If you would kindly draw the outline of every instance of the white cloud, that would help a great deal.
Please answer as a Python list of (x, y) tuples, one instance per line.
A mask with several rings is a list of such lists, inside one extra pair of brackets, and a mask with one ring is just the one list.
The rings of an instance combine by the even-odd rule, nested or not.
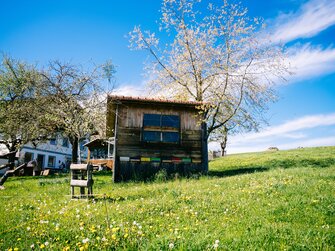
[(119, 87), (114, 89), (111, 94), (113, 95), (126, 96), (141, 97), (146, 96), (148, 95), (143, 86), (141, 84), (137, 86), (131, 85), (123, 85)]
[(335, 48), (331, 48), (323, 49), (320, 47), (313, 47), (309, 44), (299, 47), (295, 46), (295, 47), (289, 49), (288, 55), (288, 61), (294, 74), (290, 77), (288, 81), (292, 82), (309, 78), (314, 77), (325, 74), (335, 72)]
[(291, 134), (304, 129), (308, 129), (323, 126), (335, 125), (335, 113), (331, 114), (323, 114), (306, 116), (290, 121), (284, 123), (280, 125), (276, 126), (269, 127), (261, 132), (257, 133), (250, 133), (246, 135), (236, 136), (234, 141), (240, 142), (238, 141), (251, 140), (262, 141), (271, 137), (276, 137), (297, 138), (301, 138), (302, 134), (301, 131), (296, 134)]
[(303, 5), (299, 10), (295, 13), (282, 14), (276, 18), (274, 28), (272, 39), (276, 42), (288, 42), (298, 38), (311, 37), (326, 29), (331, 26), (335, 24), (335, 0), (311, 0)]
[(326, 146), (335, 146), (335, 137), (320, 137), (316, 138), (312, 138), (304, 140), (294, 142), (283, 144), (279, 144), (279, 149), (289, 149), (296, 148), (300, 146), (307, 147)]
[[(247, 152), (263, 151), (264, 150), (271, 146), (275, 146), (281, 149), (286, 149), (295, 148), (299, 146), (307, 147), (314, 146), (320, 146), (335, 145), (335, 137), (319, 137), (307, 136), (306, 130), (316, 128), (331, 126), (335, 126), (335, 113), (330, 114), (322, 114), (306, 116), (286, 122), (280, 125), (269, 127), (258, 133), (249, 133), (242, 135), (232, 136), (228, 141), (228, 145), (227, 149), (228, 153)], [(219, 145), (212, 143), (210, 147), (213, 149), (219, 149)]]
[[(270, 146), (274, 146), (281, 150), (294, 149), (300, 147), (308, 147), (329, 146), (335, 146), (335, 137), (318, 137), (314, 138), (309, 138), (304, 140), (300, 140), (287, 143), (279, 143), (274, 145), (272, 144), (266, 143), (256, 144), (252, 142), (248, 142), (242, 145), (237, 145), (231, 144), (233, 145), (228, 146), (227, 150), (228, 154), (238, 153), (253, 152), (258, 152), (267, 150)], [(212, 146), (213, 149), (220, 149), (218, 143), (215, 148)], [(233, 138), (230, 140), (233, 141)]]

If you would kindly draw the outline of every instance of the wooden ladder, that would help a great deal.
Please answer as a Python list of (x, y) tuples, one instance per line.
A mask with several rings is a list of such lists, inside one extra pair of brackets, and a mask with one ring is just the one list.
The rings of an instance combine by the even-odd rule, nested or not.
[(70, 187), (71, 185), (71, 194), (72, 198), (77, 198), (75, 195), (75, 187), (79, 187), (80, 189), (80, 197), (78, 198), (84, 198), (85, 196), (85, 189), (86, 187), (88, 191), (87, 194), (88, 198), (92, 198), (93, 196), (93, 180), (92, 176), (93, 166), (88, 164), (71, 164), (70, 168), (71, 176)]

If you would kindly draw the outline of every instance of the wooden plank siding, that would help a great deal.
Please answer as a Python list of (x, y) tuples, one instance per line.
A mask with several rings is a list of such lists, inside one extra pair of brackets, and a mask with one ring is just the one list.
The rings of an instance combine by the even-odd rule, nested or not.
[[(138, 176), (142, 176), (146, 178), (164, 168), (169, 173), (177, 172), (184, 175), (194, 172), (204, 171), (202, 155), (203, 137), (202, 128), (198, 118), (198, 111), (194, 104), (188, 104), (168, 102), (155, 102), (138, 100), (113, 99), (109, 97), (106, 124), (107, 137), (112, 137), (116, 136), (115, 175), (115, 181), (124, 180)], [(155, 142), (143, 142), (143, 114), (177, 115), (180, 121), (179, 132), (179, 143)], [(165, 163), (162, 159), (168, 159), (181, 158), (180, 163)], [(132, 162), (134, 158), (142, 159), (142, 161)], [(115, 132), (115, 122), (117, 122), (116, 135)], [(128, 161), (121, 161), (120, 156), (122, 160), (130, 160)]]

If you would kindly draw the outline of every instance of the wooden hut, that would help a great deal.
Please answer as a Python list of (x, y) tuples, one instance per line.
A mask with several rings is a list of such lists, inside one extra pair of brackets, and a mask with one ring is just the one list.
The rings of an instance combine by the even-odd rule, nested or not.
[(187, 175), (194, 172), (208, 172), (208, 166), (206, 128), (204, 123), (200, 123), (199, 116), (199, 106), (202, 104), (198, 102), (186, 102), (156, 99), (127, 97), (121, 96), (108, 96), (107, 121), (106, 129), (108, 138), (114, 142), (113, 154), (113, 180), (118, 181), (125, 180), (136, 177), (144, 179), (150, 177), (161, 169), (165, 169), (169, 173), (179, 173), (183, 175)]

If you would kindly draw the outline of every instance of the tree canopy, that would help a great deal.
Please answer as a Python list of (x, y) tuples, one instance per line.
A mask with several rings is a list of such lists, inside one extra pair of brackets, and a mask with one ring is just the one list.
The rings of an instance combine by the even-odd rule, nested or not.
[(53, 61), (49, 63), (48, 67), (41, 69), (18, 60), (16, 60), (4, 55), (0, 68), (0, 115), (1, 121), (0, 125), (1, 143), (5, 144), (10, 151), (16, 151), (22, 145), (30, 141), (36, 143), (53, 137), (55, 133), (62, 133), (64, 137), (68, 137), (72, 145), (72, 161), (77, 163), (78, 151), (78, 144), (79, 140), (92, 134), (98, 134), (103, 135), (105, 128), (105, 111), (107, 91), (101, 84), (102, 79), (107, 77), (110, 82), (115, 72), (115, 68), (111, 62), (101, 65), (92, 67), (91, 70), (84, 70), (82, 66), (57, 61)]
[(39, 107), (39, 97), (41, 84), (39, 74), (33, 66), (18, 60), (16, 60), (4, 55), (0, 67), (0, 116), (1, 120), (0, 125), (1, 143), (5, 144), (10, 151), (16, 151), (20, 145), (39, 138), (47, 132), (39, 124), (39, 118), (41, 115), (36, 107)]
[(283, 48), (271, 42), (264, 33), (262, 18), (249, 18), (246, 9), (237, 4), (224, 1), (219, 5), (198, 0), (164, 0), (161, 9), (162, 14), (159, 23), (159, 37), (172, 42), (161, 45), (160, 40), (153, 32), (143, 30), (138, 25), (130, 34), (130, 47), (134, 49), (147, 50), (153, 59), (148, 66), (150, 76), (149, 87), (151, 91), (157, 95), (179, 99), (200, 101), (204, 103), (199, 112), (203, 115), (203, 121), (207, 123), (208, 135), (221, 132), (218, 130), (224, 126), (247, 129), (257, 129), (269, 102), (274, 101), (276, 96), (273, 87), (274, 82), (280, 79), (284, 79), (288, 71), (284, 58)]

